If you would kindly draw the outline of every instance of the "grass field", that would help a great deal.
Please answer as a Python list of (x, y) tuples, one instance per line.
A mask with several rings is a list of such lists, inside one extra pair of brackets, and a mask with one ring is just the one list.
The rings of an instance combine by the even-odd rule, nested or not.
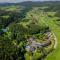
[(49, 25), (53, 33), (56, 35), (58, 43), (57, 48), (56, 50), (47, 56), (46, 60), (59, 60), (60, 58), (60, 53), (59, 55), (60, 51), (60, 28), (52, 21), (47, 21), (47, 22)]
[(45, 60), (60, 60), (60, 27), (57, 25), (56, 25), (54, 21), (56, 19), (54, 17), (50, 19), (51, 18), (45, 17), (48, 18), (43, 21), (46, 22), (49, 26), (51, 30), (55, 35), (57, 38), (57, 42), (58, 42), (56, 50), (55, 50), (48, 55)]
[[(42, 22), (45, 26), (45, 24), (49, 26), (51, 31), (53, 32), (51, 33), (54, 33), (57, 39), (58, 44), (57, 42), (57, 48), (46, 57), (45, 60), (60, 60), (60, 53), (59, 55), (60, 51), (60, 27), (56, 24), (54, 20), (56, 20), (56, 17), (54, 17), (55, 12), (48, 12), (48, 14), (52, 16), (52, 18), (48, 17), (48, 16), (45, 12), (41, 11), (40, 13), (36, 13), (39, 15), (38, 18), (40, 21), (41, 24)], [(45, 13), (45, 14), (44, 15), (44, 13)], [(35, 15), (35, 14), (34, 13), (34, 15)], [(37, 15), (36, 14), (36, 16), (37, 16)]]

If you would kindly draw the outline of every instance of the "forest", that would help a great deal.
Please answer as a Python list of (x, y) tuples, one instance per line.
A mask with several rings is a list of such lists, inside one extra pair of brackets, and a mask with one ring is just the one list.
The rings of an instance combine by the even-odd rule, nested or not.
[(15, 3), (6, 3), (0, 4), (0, 60), (60, 60), (60, 53), (59, 55), (60, 51), (60, 1), (53, 1), (37, 2), (39, 1), (34, 2), (30, 1), (25, 1), (27, 2)]

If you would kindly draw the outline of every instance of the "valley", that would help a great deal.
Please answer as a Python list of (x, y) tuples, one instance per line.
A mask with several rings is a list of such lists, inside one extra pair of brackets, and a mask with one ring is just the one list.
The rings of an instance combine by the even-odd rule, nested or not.
[(59, 60), (60, 58), (60, 53), (59, 55), (60, 51), (60, 2), (58, 1), (59, 2), (54, 1), (54, 2), (52, 1), (38, 2), (26, 1), (28, 2), (14, 3), (0, 4), (0, 60)]

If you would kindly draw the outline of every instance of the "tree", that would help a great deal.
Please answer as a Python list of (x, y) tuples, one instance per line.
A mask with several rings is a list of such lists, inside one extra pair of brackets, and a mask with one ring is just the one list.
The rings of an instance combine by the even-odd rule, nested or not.
[(19, 58), (17, 57), (18, 55), (17, 56), (18, 50), (17, 46), (12, 43), (12, 40), (9, 39), (5, 37), (0, 36), (0, 59), (3, 60), (15, 60)]

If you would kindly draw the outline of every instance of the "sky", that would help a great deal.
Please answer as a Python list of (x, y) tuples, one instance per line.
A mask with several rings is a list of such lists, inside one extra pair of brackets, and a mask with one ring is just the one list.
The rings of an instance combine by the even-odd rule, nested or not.
[(8, 2), (11, 3), (21, 2), (26, 1), (60, 1), (60, 0), (0, 0), (0, 3)]

